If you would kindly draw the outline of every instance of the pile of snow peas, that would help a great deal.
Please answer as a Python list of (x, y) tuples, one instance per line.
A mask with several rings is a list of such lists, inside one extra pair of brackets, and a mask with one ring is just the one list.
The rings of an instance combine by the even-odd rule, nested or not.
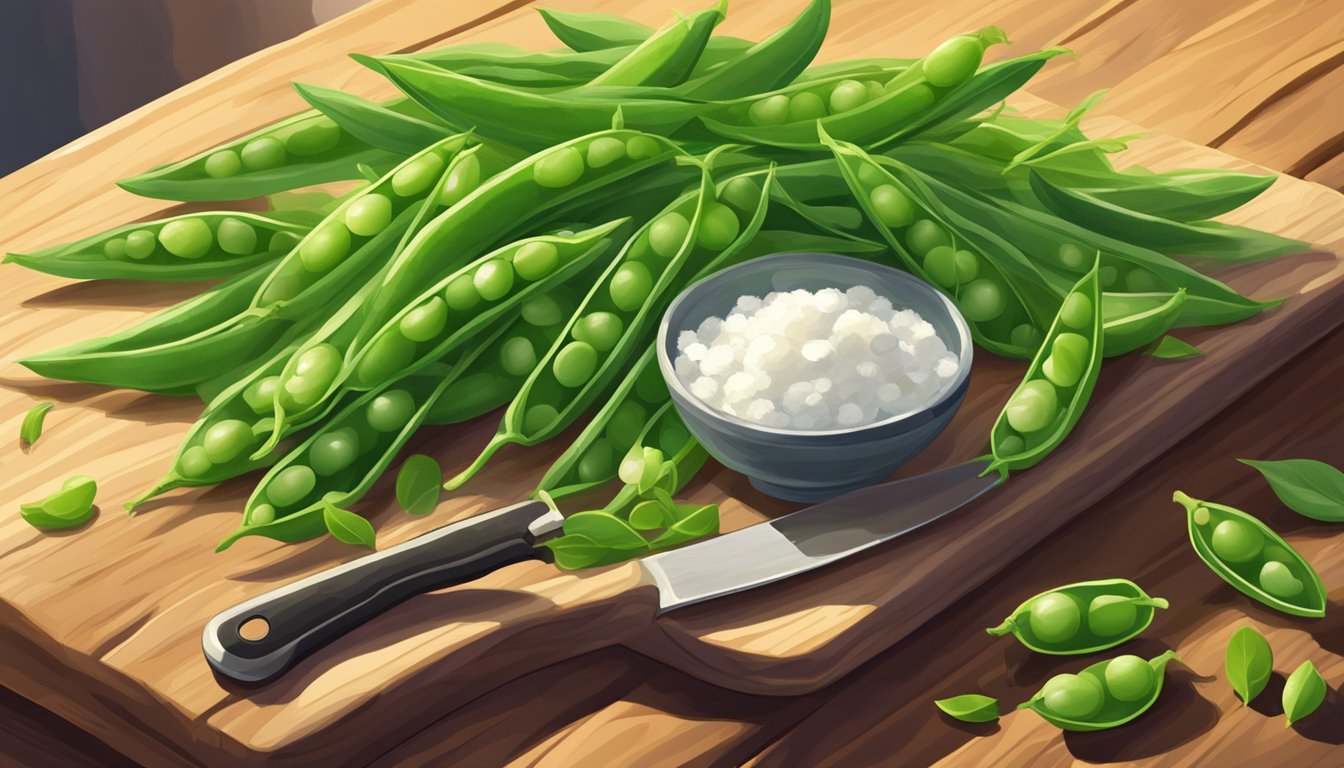
[[(324, 535), (327, 506), (356, 507), (421, 430), (441, 430), (504, 409), (496, 435), (444, 487), (451, 492), (469, 483), (501, 448), (571, 439), (536, 491), (549, 499), (596, 498), (603, 513), (627, 519), (639, 498), (617, 481), (622, 463), (655, 450), (674, 470), (676, 491), (692, 480), (707, 458), (671, 406), (652, 351), (658, 320), (676, 293), (693, 281), (746, 259), (788, 249), (841, 252), (907, 269), (948, 294), (969, 321), (975, 341), (992, 354), (1030, 362), (1026, 379), (996, 424), (991, 444), (997, 467), (1020, 470), (1046, 458), (1080, 417), (1104, 357), (1149, 349), (1174, 328), (1235, 323), (1274, 305), (1245, 296), (1209, 275), (1220, 266), (1302, 250), (1303, 243), (1209, 220), (1254, 199), (1274, 177), (1216, 170), (1154, 171), (1112, 163), (1129, 138), (1089, 138), (1079, 126), (1095, 97), (1059, 119), (1024, 118), (1004, 102), (1065, 49), (999, 56), (1011, 41), (995, 26), (954, 36), (924, 54), (815, 63), (832, 15), (829, 0), (810, 0), (795, 19), (760, 41), (716, 34), (726, 1), (655, 28), (607, 14), (540, 11), (561, 47), (535, 52), (498, 44), (459, 45), (407, 54), (352, 58), (390, 80), (401, 95), (381, 103), (315, 85), (294, 84), (307, 110), (119, 183), (131, 193), (168, 200), (217, 203), (220, 209), (137, 223), (5, 261), (73, 279), (225, 280), (121, 333), (30, 356), (21, 362), (43, 376), (201, 399), (206, 406), (158, 483), (128, 507), (180, 487), (216, 484), (265, 469), (224, 548), (251, 535), (290, 543)], [(338, 196), (313, 210), (235, 210), (238, 201), (339, 184)]]

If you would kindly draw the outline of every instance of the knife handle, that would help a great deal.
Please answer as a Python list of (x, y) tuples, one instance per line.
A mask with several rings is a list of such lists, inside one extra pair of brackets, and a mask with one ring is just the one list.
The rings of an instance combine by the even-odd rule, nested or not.
[(445, 526), (390, 548), (319, 573), (264, 594), (217, 615), (206, 624), (202, 642), (206, 658), (215, 672), (240, 683), (259, 683), (273, 679), (318, 648), (413, 595), (474, 579), (505, 565), (545, 556), (536, 547), (537, 537), (558, 527), (563, 518), (540, 501), (528, 501)]

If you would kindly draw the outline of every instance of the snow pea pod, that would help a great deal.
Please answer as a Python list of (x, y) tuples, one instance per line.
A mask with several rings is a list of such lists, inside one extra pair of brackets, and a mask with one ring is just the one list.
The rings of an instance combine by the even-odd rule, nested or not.
[(290, 249), (309, 228), (258, 214), (238, 212), (208, 212), (190, 214), (124, 226), (69, 243), (51, 247), (29, 254), (9, 254), (3, 259), (40, 272), (77, 279), (136, 279), (156, 281), (181, 281), (207, 279), (239, 274), (259, 265), (274, 261)]
[(1187, 299), (1186, 290), (1182, 288), (1171, 294), (1126, 294), (1104, 293), (1102, 300), (1103, 328), (1103, 354), (1108, 357), (1118, 356), (1148, 346), (1157, 341), (1175, 326)]
[(634, 48), (630, 53), (591, 81), (589, 85), (640, 86), (671, 86), (681, 83), (689, 76), (705, 47), (715, 26), (724, 19), (728, 0), (720, 0), (715, 7), (688, 17), (680, 17), (669, 26), (651, 35)]
[[(1066, 186), (1114, 206), (1177, 222), (1194, 222), (1213, 218), (1231, 211), (1250, 201), (1269, 188), (1276, 180), (1276, 176), (1245, 173), (1227, 170), (1181, 170), (1155, 173), (1137, 169), (1127, 169), (1107, 176), (1094, 179), (1088, 184), (1070, 183)], [(1036, 169), (1048, 180), (1055, 173), (1047, 169)]]
[(1102, 296), (1095, 266), (1068, 293), (1024, 377), (995, 422), (990, 435), (993, 460), (985, 472), (1028, 469), (1043, 459), (1066, 438), (1083, 413), (1097, 379), (1103, 355), (1102, 318)]
[(524, 88), (566, 88), (584, 84), (601, 74), (634, 50), (636, 43), (588, 52), (556, 51), (539, 52), (502, 44), (488, 43), (453, 46), (410, 54), (420, 61), (478, 79)]
[(1151, 597), (1135, 583), (1126, 579), (1107, 579), (1064, 585), (1041, 593), (1023, 602), (999, 625), (986, 630), (992, 637), (1012, 634), (1026, 647), (1036, 652), (1054, 655), (1073, 655), (1097, 652), (1117, 646), (1135, 637), (1150, 625), (1158, 608), (1169, 608), (1166, 599)]
[(678, 90), (680, 96), (691, 99), (729, 99), (778, 88), (790, 82), (805, 69), (815, 56), (825, 38), (830, 18), (830, 0), (812, 0), (799, 16), (779, 31), (743, 52), (732, 61), (732, 65), (718, 68), (704, 76), (688, 82)]
[(1117, 727), (1133, 720), (1149, 710), (1160, 695), (1168, 663), (1179, 658), (1174, 651), (1167, 651), (1150, 660), (1131, 655), (1123, 655), (1088, 666), (1075, 675), (1066, 673), (1053, 677), (1029, 700), (1017, 708), (1033, 710), (1050, 724), (1067, 731), (1096, 731)]
[(401, 155), (411, 155), (449, 136), (453, 131), (410, 100), (404, 100), (406, 104), (401, 111), (337, 90), (294, 82), (293, 87), (302, 98), (345, 132), (372, 147)]
[(1192, 498), (1177, 490), (1172, 499), (1186, 509), (1191, 543), (1196, 553), (1211, 570), (1240, 592), (1276, 610), (1291, 615), (1316, 618), (1324, 617), (1327, 602), (1325, 590), (1319, 577), (1310, 563), (1280, 536), (1257, 518), (1243, 511), (1219, 504)]
[(537, 8), (548, 28), (561, 43), (578, 52), (596, 51), (621, 46), (637, 45), (652, 36), (655, 30), (648, 26), (620, 16), (597, 12), (579, 12), (545, 8)]

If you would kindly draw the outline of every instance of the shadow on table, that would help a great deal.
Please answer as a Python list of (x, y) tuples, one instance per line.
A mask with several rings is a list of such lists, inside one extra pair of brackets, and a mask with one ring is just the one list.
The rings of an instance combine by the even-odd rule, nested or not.
[(1110, 730), (1087, 733), (1064, 733), (1064, 739), (1068, 750), (1075, 758), (1092, 763), (1108, 763), (1132, 761), (1161, 755), (1200, 738), (1214, 727), (1219, 717), (1219, 710), (1214, 704), (1198, 694), (1193, 684), (1200, 677), (1187, 670), (1169, 669), (1162, 693), (1152, 708), (1132, 723)]

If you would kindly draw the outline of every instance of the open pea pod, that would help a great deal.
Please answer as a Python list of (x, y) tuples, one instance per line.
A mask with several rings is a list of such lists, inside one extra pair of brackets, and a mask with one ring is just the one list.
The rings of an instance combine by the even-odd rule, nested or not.
[(1062, 674), (1050, 679), (1033, 697), (1017, 707), (1034, 711), (1050, 724), (1067, 731), (1084, 732), (1104, 730), (1120, 726), (1133, 720), (1149, 710), (1159, 697), (1163, 687), (1166, 667), (1171, 661), (1180, 659), (1174, 651), (1167, 651), (1150, 660), (1130, 655), (1124, 655), (1088, 666), (1076, 674)]
[(45, 273), (77, 279), (135, 279), (157, 281), (187, 281), (231, 276), (276, 260), (289, 251), (307, 231), (308, 227), (257, 214), (238, 212), (207, 212), (190, 214), (124, 226), (73, 242), (48, 248), (29, 254), (9, 253), (3, 260)]
[(1036, 652), (1054, 655), (1073, 655), (1097, 652), (1117, 646), (1135, 637), (1151, 624), (1156, 609), (1169, 607), (1165, 599), (1151, 597), (1135, 583), (1126, 579), (1106, 579), (1063, 585), (1031, 597), (1020, 605), (999, 625), (985, 630), (992, 636), (1012, 634), (1026, 647)]
[(995, 422), (990, 436), (993, 459), (985, 472), (1026, 469), (1038, 463), (1063, 442), (1082, 415), (1097, 380), (1103, 356), (1102, 296), (1095, 266), (1068, 293), (1024, 377)]
[(1172, 498), (1186, 509), (1190, 539), (1196, 553), (1212, 571), (1239, 591), (1269, 607), (1290, 615), (1317, 618), (1324, 616), (1327, 603), (1325, 590), (1319, 577), (1308, 561), (1280, 536), (1258, 519), (1242, 511), (1223, 505), (1192, 498), (1178, 490)]
[(813, 0), (794, 20), (771, 36), (753, 45), (733, 58), (730, 66), (720, 67), (679, 87), (676, 92), (682, 97), (695, 100), (717, 100), (735, 98), (778, 88), (792, 81), (808, 66), (824, 41), (830, 18), (830, 0)]
[(720, 0), (715, 7), (686, 17), (678, 17), (673, 23), (651, 35), (640, 43), (628, 54), (592, 80), (589, 85), (638, 86), (671, 86), (679, 84), (689, 77), (706, 46), (714, 29), (724, 18), (727, 8), (727, 0)]

